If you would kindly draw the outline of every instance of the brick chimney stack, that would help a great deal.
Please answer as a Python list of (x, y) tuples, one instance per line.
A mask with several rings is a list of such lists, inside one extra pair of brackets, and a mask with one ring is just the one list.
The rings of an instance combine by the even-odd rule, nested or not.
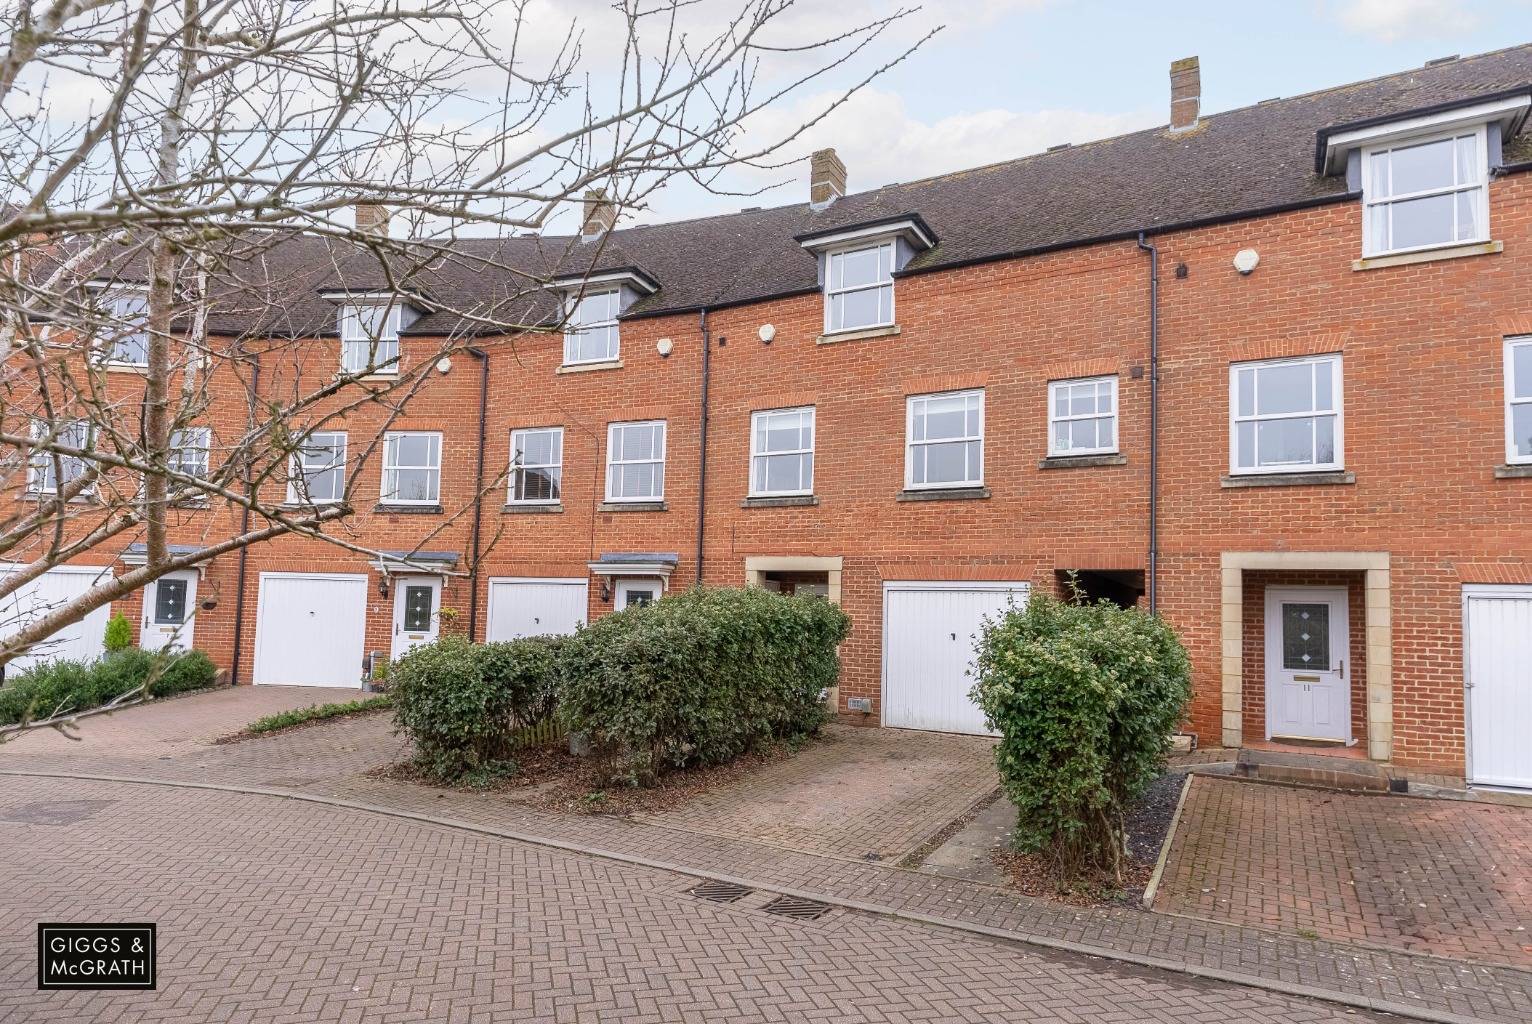
[(603, 189), (595, 189), (585, 192), (583, 199), (583, 209), (582, 240), (587, 241), (598, 239), (614, 227), (617, 217), (616, 206)]
[(389, 224), (390, 216), (386, 207), (374, 203), (358, 202), (354, 207), (356, 229), (361, 232), (386, 237), (389, 233)]
[(828, 206), (837, 198), (845, 194), (847, 178), (846, 167), (836, 154), (833, 147), (813, 152), (811, 159), (811, 177), (810, 206), (815, 209), (821, 209)]
[(1171, 111), (1169, 129), (1173, 135), (1192, 130), (1198, 125), (1200, 110), (1200, 70), (1198, 57), (1193, 56), (1173, 62), (1170, 69), (1171, 93)]

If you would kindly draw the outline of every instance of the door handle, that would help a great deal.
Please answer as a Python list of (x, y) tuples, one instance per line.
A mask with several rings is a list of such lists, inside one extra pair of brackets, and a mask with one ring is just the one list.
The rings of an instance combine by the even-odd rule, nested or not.
[(1341, 678), (1345, 678), (1345, 662), (1342, 658), (1338, 663), (1339, 669), (1339, 673)]

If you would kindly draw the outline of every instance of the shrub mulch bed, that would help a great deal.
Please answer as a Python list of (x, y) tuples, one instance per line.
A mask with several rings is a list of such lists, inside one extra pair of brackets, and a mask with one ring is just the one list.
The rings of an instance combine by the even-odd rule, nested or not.
[(1130, 856), (1123, 869), (1123, 884), (1119, 889), (1109, 874), (1087, 880), (1067, 891), (1058, 891), (1052, 883), (1047, 866), (1042, 857), (1004, 848), (995, 850), (993, 861), (1009, 878), (1013, 886), (1028, 895), (1041, 897), (1076, 906), (1142, 908), (1142, 896), (1151, 878), (1159, 853), (1170, 827), (1185, 778), (1182, 772), (1166, 772), (1152, 783), (1126, 820)]
[(515, 755), (516, 773), (484, 787), (463, 783), (445, 786), (407, 760), (367, 771), (366, 777), (461, 791), (494, 792), (544, 809), (580, 814), (630, 815), (637, 813), (656, 813), (673, 809), (702, 794), (728, 786), (766, 766), (787, 759), (809, 743), (818, 742), (818, 737), (791, 743), (779, 743), (759, 752), (747, 753), (724, 765), (666, 771), (652, 787), (641, 788), (605, 784), (598, 759), (570, 755), (567, 738), (524, 749)]

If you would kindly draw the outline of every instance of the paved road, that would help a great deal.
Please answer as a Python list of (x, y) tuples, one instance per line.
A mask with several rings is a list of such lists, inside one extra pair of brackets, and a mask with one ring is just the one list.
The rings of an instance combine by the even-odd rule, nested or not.
[[(1358, 1021), (1369, 1015), (1237, 986), (988, 941), (982, 937), (838, 909), (816, 922), (782, 920), (760, 909), (770, 894), (757, 892), (734, 905), (709, 904), (686, 893), (695, 881), (684, 876), (381, 815), (268, 797), (149, 785), (9, 777), (0, 791), (0, 1022), (39, 1021), (368, 1021), (801, 1021)], [(35, 992), (35, 924), (40, 920), (157, 920), (161, 935), (160, 988), (156, 993)]]

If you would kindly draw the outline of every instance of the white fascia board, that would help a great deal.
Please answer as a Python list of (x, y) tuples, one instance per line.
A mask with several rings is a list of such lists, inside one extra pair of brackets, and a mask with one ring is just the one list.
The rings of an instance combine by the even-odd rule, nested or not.
[(920, 224), (911, 218), (862, 227), (855, 227), (831, 234), (817, 236), (800, 242), (802, 248), (815, 253), (859, 242), (904, 236), (919, 250), (931, 249), (935, 241)]
[(675, 568), (674, 564), (666, 562), (589, 562), (588, 567), (592, 575), (609, 577), (624, 576), (659, 577), (667, 580)]
[(1391, 142), (1419, 135), (1481, 125), (1498, 120), (1505, 130), (1505, 137), (1510, 138), (1513, 129), (1526, 115), (1532, 104), (1532, 94), (1529, 94), (1370, 126), (1328, 136), (1326, 143), (1326, 172), (1332, 174), (1344, 173), (1347, 154), (1354, 149)]
[(543, 287), (560, 291), (599, 290), (600, 286), (610, 284), (621, 285), (626, 284), (642, 295), (654, 294), (658, 289), (656, 283), (643, 274), (630, 271), (613, 271), (586, 275), (572, 275), (565, 277), (555, 278)]

